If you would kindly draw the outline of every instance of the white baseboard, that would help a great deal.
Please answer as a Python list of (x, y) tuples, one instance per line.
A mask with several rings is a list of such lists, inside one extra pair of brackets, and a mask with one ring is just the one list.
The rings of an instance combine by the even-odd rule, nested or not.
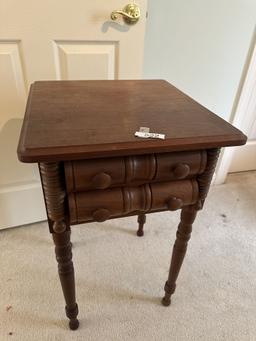
[(248, 171), (252, 170), (256, 170), (256, 140), (252, 140), (254, 141), (248, 141), (246, 145), (245, 146), (241, 146), (235, 150), (230, 166), (229, 171), (230, 173), (235, 172)]
[(0, 230), (20, 225), (23, 225), (40, 221), (47, 219), (45, 209), (43, 196), (41, 187), (40, 182), (33, 182), (33, 183), (11, 186), (0, 187)]

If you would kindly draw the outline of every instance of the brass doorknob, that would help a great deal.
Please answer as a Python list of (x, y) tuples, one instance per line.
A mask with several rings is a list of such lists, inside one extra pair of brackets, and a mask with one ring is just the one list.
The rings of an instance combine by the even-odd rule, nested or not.
[(113, 20), (117, 20), (118, 16), (119, 15), (123, 16), (124, 21), (128, 24), (131, 25), (135, 24), (139, 21), (140, 17), (140, 9), (138, 5), (134, 3), (133, 4), (129, 4), (125, 6), (123, 10), (117, 10), (112, 12), (111, 15), (111, 19)]

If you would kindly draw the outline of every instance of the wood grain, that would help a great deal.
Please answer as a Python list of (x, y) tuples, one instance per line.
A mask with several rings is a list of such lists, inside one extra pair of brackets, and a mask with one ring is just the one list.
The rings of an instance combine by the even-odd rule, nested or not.
[[(18, 149), (19, 159), (24, 162), (43, 162), (93, 158), (96, 157), (134, 155), (156, 152), (164, 152), (213, 148), (224, 146), (240, 145), (246, 143), (246, 137), (237, 129), (199, 104), (165, 81), (157, 80), (149, 80), (119, 81), (49, 81), (37, 82), (32, 85), (26, 111)], [(142, 126), (150, 127), (151, 131), (166, 134), (166, 140), (147, 139), (143, 140), (135, 137), (134, 133)]]

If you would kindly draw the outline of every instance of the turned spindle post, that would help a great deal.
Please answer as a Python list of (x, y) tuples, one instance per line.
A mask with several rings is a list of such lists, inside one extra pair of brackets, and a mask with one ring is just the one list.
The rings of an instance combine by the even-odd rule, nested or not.
[(66, 316), (70, 319), (69, 324), (70, 329), (75, 330), (79, 327), (79, 322), (77, 318), (78, 312), (78, 306), (76, 302), (75, 288), (75, 284), (74, 269), (72, 259), (72, 248), (70, 240), (70, 231), (66, 231), (60, 234), (56, 233), (53, 233), (53, 239), (55, 246), (56, 259), (58, 263), (58, 271), (61, 284), (66, 304), (65, 310), (66, 312)]
[(212, 149), (208, 149), (207, 152), (207, 163), (205, 171), (200, 175), (199, 175), (197, 179), (199, 188), (199, 203), (198, 208), (201, 209), (203, 208), (204, 202), (207, 196), (211, 183), (217, 163), (220, 152), (220, 148), (214, 148)]
[(48, 219), (50, 231), (52, 234), (55, 247), (55, 252), (58, 265), (58, 271), (61, 284), (66, 304), (65, 308), (67, 317), (69, 318), (69, 325), (70, 329), (74, 330), (78, 328), (79, 322), (77, 318), (78, 312), (78, 307), (76, 302), (75, 287), (75, 280), (74, 269), (72, 259), (72, 246), (70, 240), (70, 229), (67, 217), (65, 215), (65, 189), (63, 183), (62, 165), (58, 163), (40, 163), (39, 167), (43, 188)]
[(181, 220), (177, 231), (175, 244), (174, 244), (172, 256), (168, 279), (165, 285), (165, 295), (161, 302), (165, 306), (169, 306), (171, 302), (171, 296), (174, 292), (176, 287), (176, 282), (186, 253), (187, 247), (188, 242), (190, 238), (192, 229), (192, 225), (195, 219), (197, 212), (197, 208), (193, 205), (189, 206), (186, 206), (182, 208), (181, 215)]
[(191, 205), (183, 207), (181, 213), (181, 220), (177, 231), (175, 244), (174, 244), (170, 268), (169, 272), (169, 276), (164, 288), (165, 292), (165, 296), (162, 300), (162, 304), (165, 306), (169, 306), (171, 302), (171, 295), (175, 292), (176, 286), (176, 282), (186, 253), (188, 242), (190, 238), (192, 230), (192, 225), (195, 219), (198, 210), (202, 209), (203, 205), (208, 193), (218, 158), (220, 152), (220, 148), (215, 148), (207, 150), (207, 163), (206, 168), (203, 174), (199, 175), (197, 179), (199, 194), (198, 202), (194, 205)]
[(137, 221), (138, 221), (139, 226), (137, 232), (137, 236), (142, 237), (144, 234), (144, 230), (143, 230), (145, 222), (146, 222), (146, 214), (142, 213), (143, 214), (139, 214), (138, 217)]

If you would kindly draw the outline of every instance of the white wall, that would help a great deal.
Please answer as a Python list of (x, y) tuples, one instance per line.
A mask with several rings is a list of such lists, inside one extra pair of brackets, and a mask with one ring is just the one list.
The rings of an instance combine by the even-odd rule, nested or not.
[(229, 120), (235, 98), (251, 42), (256, 21), (256, 0), (153, 0), (149, 0), (148, 11), (148, 19), (145, 44), (144, 78), (164, 78), (217, 114)]

